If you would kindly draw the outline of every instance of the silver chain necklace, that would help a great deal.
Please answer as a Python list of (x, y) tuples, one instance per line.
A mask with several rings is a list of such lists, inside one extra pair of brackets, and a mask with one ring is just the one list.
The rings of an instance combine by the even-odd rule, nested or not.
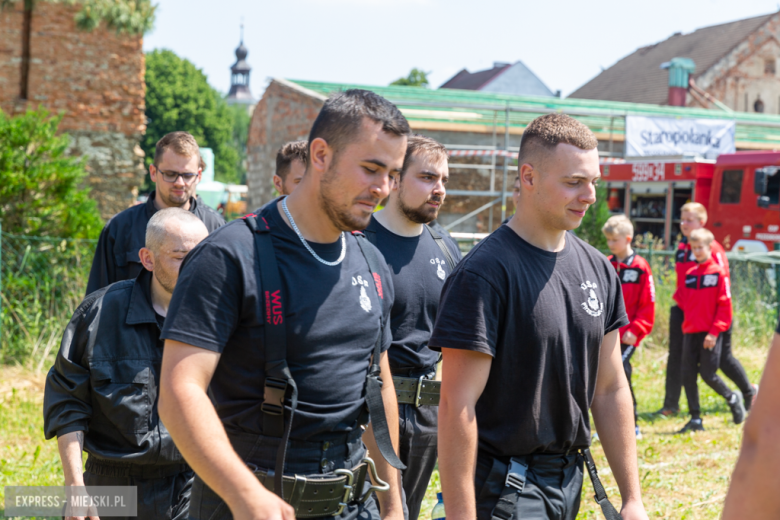
[(318, 256), (308, 243), (299, 230), (287, 206), (286, 197), (282, 201), (282, 207), (286, 215), (290, 222), (291, 226), (305, 247), (311, 254), (313, 257), (321, 263), (328, 266), (335, 266), (339, 264), (344, 260), (346, 252), (346, 241), (344, 231), (341, 232), (341, 237), (342, 249), (339, 258), (334, 262), (327, 261)]

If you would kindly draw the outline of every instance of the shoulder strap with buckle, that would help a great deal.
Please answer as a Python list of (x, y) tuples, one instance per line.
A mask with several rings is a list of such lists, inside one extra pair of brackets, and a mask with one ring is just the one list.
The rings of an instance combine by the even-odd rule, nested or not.
[[(260, 286), (264, 308), (264, 324), (265, 370), (264, 396), (261, 408), (263, 415), (263, 434), (272, 437), (280, 437), (281, 441), (278, 449), (274, 475), (274, 488), (279, 496), (283, 497), (283, 473), (287, 447), (295, 411), (297, 407), (298, 391), (286, 361), (287, 353), (286, 325), (283, 320), (286, 303), (269, 227), (266, 221), (261, 216), (259, 223), (255, 214), (250, 214), (243, 218), (254, 235), (259, 266)], [(290, 407), (289, 421), (285, 422), (285, 401), (289, 389)]]
[[(384, 334), (384, 324), (382, 321), (379, 334), (375, 343), (366, 383), (366, 402), (373, 427), (373, 431), (377, 445), (381, 454), (390, 465), (399, 470), (403, 470), (407, 468), (398, 457), (393, 448), (381, 393), (380, 367), (379, 365), (381, 353), (382, 341)], [(377, 251), (365, 242), (369, 240), (362, 232), (352, 232), (367, 263), (374, 282), (379, 299), (383, 299), (382, 277), (378, 274), (380, 262)]]
[(424, 224), (424, 228), (428, 230), (429, 233), (443, 253), (451, 271), (455, 268), (455, 262), (448, 247), (447, 246), (443, 237), (442, 237), (430, 226)]
[(605, 490), (600, 480), (595, 463), (589, 448), (585, 448), (581, 452), (595, 492), (594, 498), (599, 505), (606, 520), (622, 520), (622, 517), (614, 507), (609, 500)]

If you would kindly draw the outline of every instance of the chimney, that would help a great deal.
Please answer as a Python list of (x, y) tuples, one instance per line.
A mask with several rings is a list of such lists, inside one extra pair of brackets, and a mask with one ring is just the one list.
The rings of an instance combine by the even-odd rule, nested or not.
[(695, 65), (694, 61), (688, 58), (676, 57), (668, 62), (661, 64), (660, 69), (669, 69), (669, 76), (668, 105), (673, 106), (686, 106), (686, 101), (687, 91), (689, 83), (689, 74), (695, 71)]

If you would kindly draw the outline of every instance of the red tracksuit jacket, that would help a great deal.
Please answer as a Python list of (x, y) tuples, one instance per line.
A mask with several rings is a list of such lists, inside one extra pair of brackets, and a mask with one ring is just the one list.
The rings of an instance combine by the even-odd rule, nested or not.
[(653, 327), (655, 315), (655, 291), (652, 273), (649, 265), (645, 259), (634, 253), (623, 262), (619, 262), (614, 254), (608, 258), (617, 271), (621, 284), (629, 324), (621, 328), (619, 332), (621, 337), (629, 329), (637, 338), (636, 347), (640, 345), (641, 340), (650, 333)]
[[(677, 285), (673, 298), (682, 309), (682, 306), (678, 297), (679, 292), (684, 285), (685, 274), (692, 268), (698, 265), (692, 253), (687, 237), (683, 237), (678, 246), (675, 261), (675, 267), (677, 278)], [(729, 264), (723, 246), (717, 241), (711, 242), (711, 255), (715, 262), (723, 268), (726, 276), (729, 277)]]
[(732, 321), (732, 312), (730, 286), (730, 281), (721, 266), (712, 258), (690, 269), (684, 276), (684, 286), (678, 290), (680, 304), (684, 311), (683, 332), (687, 334), (701, 332), (707, 332), (716, 336), (729, 328)]

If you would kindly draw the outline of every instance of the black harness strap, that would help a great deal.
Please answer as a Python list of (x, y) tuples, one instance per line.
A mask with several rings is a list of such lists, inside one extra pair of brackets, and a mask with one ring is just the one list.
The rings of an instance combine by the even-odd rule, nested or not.
[[(366, 383), (366, 402), (373, 427), (374, 436), (380, 452), (387, 462), (396, 469), (403, 470), (407, 468), (398, 457), (392, 445), (381, 392), (382, 383), (380, 379), (380, 361), (382, 341), (384, 334), (384, 324), (382, 323), (374, 348)], [(376, 250), (366, 243), (367, 238), (363, 233), (353, 232), (362, 253), (365, 258), (372, 276), (379, 298), (383, 300), (383, 291), (381, 278), (378, 272), (379, 260)]]
[[(446, 244), (444, 238), (440, 236), (437, 232), (427, 225), (423, 225), (427, 230), (438, 246), (440, 248), (451, 271), (453, 270), (456, 264), (449, 249)], [(374, 245), (377, 246), (376, 232), (367, 229), (363, 231), (365, 238)]]
[(599, 505), (606, 520), (622, 520), (622, 517), (610, 502), (598, 475), (595, 463), (589, 449), (585, 448), (581, 452), (591, 480), (595, 493), (594, 498)]
[[(286, 325), (284, 321), (285, 299), (269, 227), (264, 218), (258, 223), (255, 215), (251, 214), (244, 217), (247, 224), (254, 235), (260, 274), (260, 285), (264, 307), (264, 322), (265, 372), (264, 396), (261, 408), (263, 415), (263, 434), (272, 437), (281, 437), (274, 474), (274, 489), (279, 497), (283, 497), (283, 473), (287, 447), (295, 411), (297, 407), (298, 391), (286, 361)], [(290, 407), (289, 420), (285, 422), (285, 399), (290, 389)]]
[(442, 237), (433, 229), (429, 225), (424, 225), (432, 237), (443, 253), (451, 271), (455, 268), (455, 262), (448, 247), (447, 246), (443, 237)]

